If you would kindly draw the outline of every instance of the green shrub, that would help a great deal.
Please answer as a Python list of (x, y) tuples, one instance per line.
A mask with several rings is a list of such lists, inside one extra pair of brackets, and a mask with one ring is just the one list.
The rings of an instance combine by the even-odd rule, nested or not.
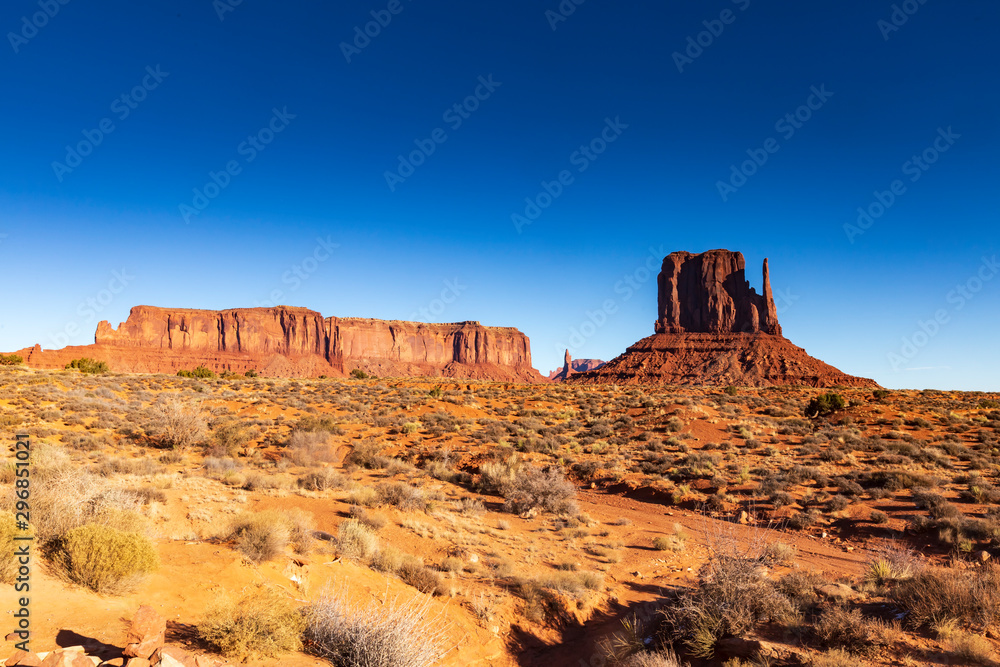
[(353, 377), (357, 379), (368, 379), (369, 375), (361, 369), (356, 368), (351, 371), (350, 374)]
[(250, 369), (243, 375), (246, 377), (251, 378), (255, 378), (259, 376), (259, 374), (256, 370), (252, 369)]
[(145, 575), (157, 569), (159, 562), (154, 546), (146, 536), (137, 533), (121, 531), (110, 527), (96, 524), (88, 524), (68, 531), (55, 545), (53, 559), (71, 580), (102, 594), (121, 594), (134, 588)]
[(206, 641), (215, 646), (228, 658), (243, 659), (250, 657), (274, 657), (280, 652), (299, 651), (302, 647), (301, 634), (305, 627), (305, 619), (286, 597), (269, 587), (261, 587), (246, 594), (236, 602), (226, 597), (217, 602), (198, 626), (198, 632)]
[(14, 354), (0, 354), (0, 366), (8, 366), (19, 365), (23, 363), (23, 359), (20, 355)]
[(836, 411), (844, 409), (846, 405), (844, 398), (838, 394), (830, 392), (811, 399), (805, 410), (805, 414), (810, 417), (824, 416)]
[(110, 369), (105, 361), (99, 361), (89, 358), (78, 358), (66, 364), (65, 369), (70, 370), (74, 369), (78, 370), (82, 373), (95, 374), (107, 373)]
[(875, 389), (872, 394), (874, 398), (880, 400), (887, 397), (892, 393), (888, 390), (884, 389)]
[(182, 369), (177, 371), (177, 376), (189, 378), (210, 379), (216, 378), (217, 374), (209, 368), (200, 365), (192, 370), (186, 370)]
[(738, 394), (738, 390), (736, 386), (730, 385), (725, 388), (725, 393), (730, 396), (735, 396)]

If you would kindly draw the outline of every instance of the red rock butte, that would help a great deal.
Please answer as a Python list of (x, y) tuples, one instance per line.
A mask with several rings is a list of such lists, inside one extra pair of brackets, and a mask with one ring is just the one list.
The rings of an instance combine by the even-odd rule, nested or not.
[(711, 250), (703, 253), (675, 252), (664, 258), (658, 280), (658, 310), (653, 335), (639, 341), (599, 369), (570, 375), (567, 382), (594, 383), (747, 386), (793, 385), (823, 387), (878, 387), (873, 380), (849, 375), (813, 357), (783, 337), (771, 289), (768, 261), (763, 262), (763, 293), (758, 295), (745, 278), (745, 261), (742, 253), (725, 250)]
[(381, 377), (403, 376), (444, 377), (522, 382), (541, 382), (545, 380), (532, 366), (529, 338), (515, 328), (482, 326), (477, 322), (438, 324), (356, 318), (323, 317), (320, 313), (305, 308), (281, 306), (270, 308), (241, 308), (219, 311), (136, 306), (116, 331), (106, 320), (98, 324), (93, 345), (71, 346), (56, 350), (43, 350), (39, 345), (18, 352), (28, 366), (38, 368), (62, 368), (72, 359), (87, 357), (107, 362), (112, 372), (169, 373), (202, 365), (217, 372), (229, 371), (242, 374), (252, 369), (265, 376), (288, 377), (345, 376), (356, 368)]

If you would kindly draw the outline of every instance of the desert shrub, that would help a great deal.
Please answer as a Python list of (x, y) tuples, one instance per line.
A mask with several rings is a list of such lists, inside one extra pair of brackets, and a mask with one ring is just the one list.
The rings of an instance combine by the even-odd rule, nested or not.
[(207, 425), (198, 404), (187, 404), (177, 399), (168, 399), (157, 402), (147, 409), (142, 426), (147, 435), (161, 446), (180, 450), (184, 450), (206, 438)]
[(259, 376), (259, 374), (256, 370), (252, 369), (246, 371), (244, 375), (245, 377), (250, 378), (255, 378)]
[(338, 552), (347, 557), (362, 560), (370, 559), (378, 550), (379, 546), (377, 537), (368, 526), (355, 519), (348, 519), (340, 524), (338, 528), (337, 543)]
[(235, 457), (241, 448), (246, 447), (257, 435), (256, 429), (251, 425), (236, 419), (227, 421), (216, 427), (212, 433), (212, 438), (215, 445), (228, 456)]
[(301, 650), (301, 634), (305, 627), (305, 619), (286, 597), (269, 587), (262, 586), (245, 593), (238, 601), (225, 597), (216, 602), (198, 626), (200, 636), (214, 646), (228, 658), (243, 659), (250, 657), (274, 657), (281, 652)]
[(379, 484), (375, 488), (379, 503), (394, 506), (403, 511), (422, 510), (426, 506), (427, 502), (424, 492), (420, 489), (401, 482), (394, 482), (385, 484)]
[(511, 454), (499, 459), (485, 462), (480, 467), (480, 475), (477, 487), (482, 493), (500, 494), (504, 488), (513, 483), (522, 468), (519, 458), (516, 454)]
[(699, 587), (695, 590), (678, 593), (673, 601), (662, 609), (665, 637), (677, 637), (693, 656), (706, 658), (713, 656), (717, 640), (724, 636), (743, 637), (765, 621), (786, 622), (796, 617), (797, 611), (789, 600), (767, 576), (761, 565), (763, 560), (743, 555), (715, 552), (699, 572)]
[(300, 488), (313, 491), (322, 491), (339, 488), (345, 485), (346, 479), (342, 474), (335, 470), (323, 468), (325, 469), (314, 470), (304, 474), (297, 479), (297, 483)]
[(811, 399), (805, 410), (805, 416), (814, 417), (827, 415), (838, 410), (842, 410), (846, 407), (846, 403), (843, 397), (837, 393), (830, 392), (818, 396)]
[(373, 438), (368, 438), (352, 446), (352, 450), (345, 459), (345, 465), (354, 465), (368, 469), (380, 469), (386, 467), (389, 462), (388, 457), (379, 455), (384, 448), (382, 443)]
[[(144, 527), (143, 519), (138, 513), (142, 500), (132, 492), (123, 488), (110, 486), (107, 481), (83, 469), (69, 466), (67, 456), (65, 465), (54, 457), (49, 460), (36, 462), (34, 470), (34, 480), (31, 491), (31, 524), (36, 536), (44, 543), (60, 537), (70, 530), (90, 523), (99, 524), (122, 530), (142, 531)], [(40, 455), (40, 445), (32, 455)], [(62, 452), (53, 448), (53, 455)]]
[(962, 660), (964, 664), (992, 665), (994, 654), (990, 641), (979, 635), (960, 631), (953, 631), (946, 638), (947, 643), (956, 657)]
[(438, 572), (425, 566), (418, 558), (403, 559), (397, 572), (401, 580), (425, 594), (441, 594), (445, 591), (442, 575)]
[(857, 667), (858, 661), (855, 656), (841, 649), (831, 649), (825, 653), (814, 657), (812, 663), (813, 667)]
[(877, 510), (872, 510), (869, 515), (869, 518), (871, 522), (877, 525), (881, 525), (888, 522), (888, 515), (884, 512)]
[(295, 424), (294, 431), (305, 431), (309, 432), (318, 431), (325, 431), (334, 435), (344, 435), (344, 431), (333, 417), (327, 416), (321, 416), (305, 415)]
[(105, 361), (99, 361), (89, 358), (78, 358), (66, 364), (65, 369), (70, 370), (77, 370), (82, 373), (91, 374), (98, 374), (107, 373), (110, 369)]
[(361, 369), (356, 368), (351, 370), (350, 374), (353, 378), (360, 379), (367, 379), (371, 376), (367, 373)]
[(786, 565), (794, 561), (797, 554), (797, 549), (794, 545), (790, 545), (779, 541), (774, 542), (769, 542), (764, 548), (762, 557), (765, 561), (772, 564)]
[(572, 514), (576, 512), (576, 489), (565, 477), (560, 469), (552, 468), (545, 470), (533, 467), (526, 467), (500, 490), (505, 500), (504, 509), (509, 512), (521, 514), (533, 509), (538, 509), (559, 514)]
[(189, 378), (208, 379), (212, 379), (217, 377), (216, 373), (210, 369), (201, 365), (192, 370), (188, 370), (182, 369), (177, 371), (177, 376)]
[(293, 431), (286, 447), (283, 451), (283, 457), (295, 465), (309, 466), (319, 462), (331, 462), (335, 458), (330, 442), (330, 433), (322, 430), (315, 431)]
[(927, 569), (894, 587), (890, 594), (891, 599), (900, 607), (908, 612), (907, 621), (914, 626), (930, 626), (950, 620), (979, 627), (988, 627), (1000, 619), (1000, 566), (988, 563), (978, 570)]
[(236, 549), (249, 560), (255, 563), (265, 562), (274, 559), (282, 553), (291, 540), (292, 524), (287, 514), (276, 510), (268, 510), (263, 512), (245, 513), (233, 519), (225, 535), (226, 539), (235, 542)]
[(145, 575), (157, 569), (159, 562), (154, 546), (146, 536), (137, 533), (122, 531), (106, 526), (94, 524), (87, 524), (68, 531), (52, 548), (52, 559), (69, 579), (102, 594), (121, 594), (134, 588)]
[(19, 565), (15, 556), (15, 542), (14, 538), (18, 531), (14, 513), (4, 511), (0, 513), (0, 583), (9, 584), (14, 583), (18, 570)]
[(849, 610), (840, 606), (832, 606), (824, 609), (812, 628), (818, 638), (828, 646), (842, 647), (853, 652), (866, 652), (877, 646), (887, 645), (885, 627), (877, 620), (864, 617), (858, 609)]
[(0, 366), (8, 366), (19, 365), (23, 363), (23, 359), (20, 355), (14, 354), (0, 354)]
[(440, 616), (428, 616), (429, 597), (421, 601), (417, 598), (402, 604), (395, 601), (387, 605), (379, 605), (371, 601), (364, 607), (353, 609), (349, 606), (346, 594), (326, 591), (305, 611), (306, 625), (305, 636), (308, 641), (309, 651), (327, 660), (336, 667), (430, 667), (444, 656), (444, 641), (447, 628)]
[(380, 530), (386, 525), (387, 521), (385, 516), (361, 506), (353, 505), (349, 509), (351, 518), (356, 520), (376, 532)]

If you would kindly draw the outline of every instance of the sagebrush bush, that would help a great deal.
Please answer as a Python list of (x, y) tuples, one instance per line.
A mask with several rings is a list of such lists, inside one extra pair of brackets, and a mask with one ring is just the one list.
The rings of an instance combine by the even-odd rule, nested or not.
[(362, 560), (368, 560), (379, 550), (378, 539), (372, 530), (356, 519), (348, 519), (340, 524), (338, 528), (337, 545), (338, 551), (346, 557)]
[(131, 590), (148, 574), (156, 570), (159, 564), (158, 556), (153, 545), (146, 536), (136, 533), (122, 531), (106, 526), (91, 523), (71, 530), (59, 539), (54, 548), (53, 560), (69, 579), (102, 594), (120, 594)]
[(216, 446), (229, 457), (235, 457), (241, 448), (246, 447), (257, 435), (256, 427), (236, 419), (227, 421), (216, 427), (212, 433), (212, 439)]
[(987, 563), (980, 568), (973, 570), (960, 570), (947, 568), (927, 569), (902, 582), (890, 592), (891, 599), (900, 607), (908, 611), (907, 621), (914, 626), (931, 626), (951, 619), (967, 625), (986, 628), (1000, 620), (1000, 566), (993, 563)]
[(558, 514), (575, 514), (577, 510), (576, 501), (576, 488), (565, 477), (561, 470), (554, 468), (544, 470), (533, 467), (525, 467), (500, 490), (505, 500), (504, 509), (509, 512), (521, 514), (533, 509), (539, 509)]
[(245, 659), (251, 657), (275, 657), (279, 652), (296, 651), (302, 649), (301, 634), (305, 627), (305, 619), (286, 597), (269, 587), (262, 586), (248, 592), (239, 599), (222, 598), (210, 609), (205, 618), (198, 626), (198, 631), (202, 638), (219, 649), (228, 658)]
[(299, 477), (297, 483), (300, 488), (313, 491), (322, 491), (339, 488), (343, 487), (346, 483), (346, 478), (339, 472), (332, 469), (325, 468), (311, 471)]
[(312, 431), (304, 431), (298, 430), (292, 432), (287, 445), (282, 453), (283, 457), (295, 465), (308, 466), (323, 462), (330, 462), (334, 460), (334, 452), (330, 441), (331, 433), (322, 430)]
[(263, 512), (245, 513), (234, 518), (224, 537), (235, 542), (237, 550), (252, 562), (259, 563), (271, 560), (282, 554), (291, 540), (293, 525), (287, 514), (276, 510), (268, 510)]
[(308, 650), (338, 667), (429, 667), (442, 658), (447, 627), (439, 616), (428, 616), (429, 597), (421, 601), (417, 598), (401, 604), (394, 602), (383, 606), (372, 602), (358, 609), (351, 609), (345, 594), (326, 591), (306, 611), (306, 625), (305, 636), (308, 641)]
[(181, 450), (203, 441), (207, 433), (207, 426), (200, 407), (196, 404), (187, 404), (177, 399), (165, 399), (155, 403), (146, 410), (142, 426), (147, 435), (161, 446)]

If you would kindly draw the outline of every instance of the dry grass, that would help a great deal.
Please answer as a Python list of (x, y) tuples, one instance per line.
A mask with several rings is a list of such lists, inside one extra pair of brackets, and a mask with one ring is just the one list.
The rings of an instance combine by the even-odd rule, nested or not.
[(403, 603), (396, 601), (383, 606), (372, 602), (359, 608), (351, 608), (344, 593), (336, 593), (327, 590), (307, 610), (305, 635), (309, 642), (309, 650), (337, 667), (427, 667), (436, 663), (444, 654), (444, 640), (447, 629), (441, 617), (429, 615), (429, 598), (415, 598)]
[(144, 577), (158, 568), (159, 562), (157, 552), (149, 539), (142, 535), (116, 530), (107, 526), (88, 524), (69, 531), (57, 540), (57, 545), (53, 547), (53, 561), (70, 580), (103, 594), (117, 595), (132, 591)]

